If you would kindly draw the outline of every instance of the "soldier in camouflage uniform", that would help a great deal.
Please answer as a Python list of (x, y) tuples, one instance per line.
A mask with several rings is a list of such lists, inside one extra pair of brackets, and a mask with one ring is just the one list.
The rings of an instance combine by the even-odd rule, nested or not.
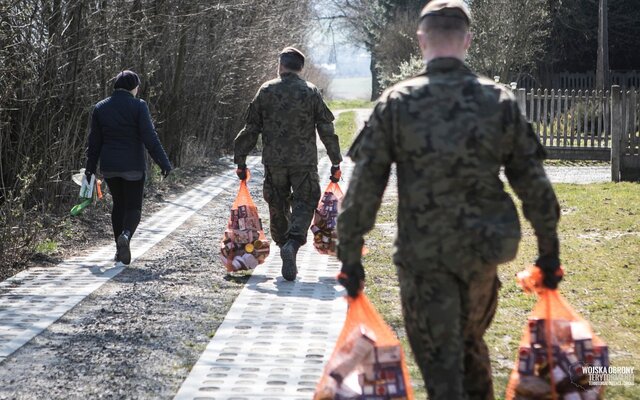
[(282, 264), (282, 276), (287, 280), (294, 280), (297, 274), (296, 258), (298, 249), (306, 242), (307, 233), (321, 194), (317, 166), (316, 129), (332, 163), (331, 180), (339, 180), (341, 156), (338, 139), (333, 126), (334, 116), (323, 100), (320, 90), (312, 84), (298, 77), (304, 65), (304, 55), (295, 48), (287, 47), (279, 55), (279, 77), (262, 85), (248, 108), (245, 128), (236, 136), (234, 146), (235, 162), (238, 166), (237, 172), (240, 179), (246, 179), (246, 157), (255, 147), (260, 133), (263, 142), (262, 161), (265, 166), (264, 197), (269, 206), (271, 237), (281, 249)]
[(361, 262), (363, 235), (372, 228), (389, 177), (391, 165), (396, 163), (398, 183), (398, 231), (393, 259), (397, 267), (403, 313), (408, 338), (431, 400), (494, 399), (489, 355), (483, 336), (494, 316), (500, 284), (496, 273), (497, 265), (515, 258), (521, 234), (517, 211), (499, 176), (503, 165), (509, 182), (522, 202), (525, 216), (533, 226), (538, 239), (540, 258), (535, 262), (543, 269), (545, 286), (556, 287), (561, 278), (557, 230), (559, 205), (542, 163), (545, 153), (530, 125), (523, 117), (511, 91), (473, 73), (463, 62), (471, 37), (468, 31), (471, 17), (463, 0), (431, 0), (422, 11), (418, 35), (426, 64), (426, 73), (390, 88), (382, 95), (369, 120), (348, 152), (355, 163), (355, 168), (338, 221), (338, 256), (343, 264), (340, 281), (354, 298), (363, 287), (364, 271)]

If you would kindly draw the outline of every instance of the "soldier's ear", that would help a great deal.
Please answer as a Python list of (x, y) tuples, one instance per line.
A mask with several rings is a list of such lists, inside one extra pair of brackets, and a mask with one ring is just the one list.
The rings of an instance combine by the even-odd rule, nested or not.
[(473, 37), (473, 33), (469, 31), (469, 32), (466, 33), (465, 37), (465, 41), (464, 46), (465, 50), (468, 50), (471, 44)]
[(420, 28), (417, 32), (417, 36), (419, 44), (419, 46), (423, 54), (426, 52), (427, 46), (427, 37), (426, 39), (427, 34), (421, 29)]

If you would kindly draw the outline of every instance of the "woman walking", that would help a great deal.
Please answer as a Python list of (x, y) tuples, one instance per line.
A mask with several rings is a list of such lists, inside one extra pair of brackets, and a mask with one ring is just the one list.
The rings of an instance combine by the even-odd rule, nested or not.
[(140, 221), (146, 168), (144, 148), (146, 148), (155, 162), (161, 167), (163, 177), (168, 176), (172, 167), (156, 133), (146, 102), (136, 98), (140, 83), (139, 75), (126, 69), (117, 75), (114, 84), (114, 91), (111, 96), (97, 103), (92, 113), (87, 155), (86, 172), (87, 178), (96, 173), (98, 160), (100, 160), (100, 170), (106, 181), (113, 199), (112, 224), (117, 250), (115, 260), (129, 266), (131, 260), (130, 241)]

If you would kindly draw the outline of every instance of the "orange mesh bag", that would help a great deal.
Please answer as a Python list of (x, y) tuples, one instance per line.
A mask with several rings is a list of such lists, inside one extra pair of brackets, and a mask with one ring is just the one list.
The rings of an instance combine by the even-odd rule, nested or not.
[(220, 249), (220, 257), (228, 272), (253, 269), (264, 262), (270, 251), (270, 243), (265, 236), (257, 208), (251, 197), (247, 184), (250, 176), (247, 169), (247, 179), (241, 181), (237, 196), (231, 208), (231, 215), (222, 239)]
[(343, 193), (338, 184), (330, 181), (315, 211), (313, 223), (310, 228), (314, 236), (313, 246), (322, 254), (336, 255), (337, 230), (337, 225), (338, 207), (343, 197)]
[(378, 313), (367, 297), (362, 292), (356, 299), (348, 298), (349, 307), (345, 323), (330, 359), (325, 367), (323, 375), (316, 389), (314, 400), (403, 400), (414, 399), (403, 352), (399, 341), (393, 332)]
[(532, 267), (518, 274), (518, 281), (526, 293), (537, 293), (538, 301), (530, 314), (521, 339), (514, 369), (511, 373), (505, 396), (505, 400), (595, 400), (602, 399), (604, 387), (593, 381), (598, 375), (593, 372), (609, 366), (608, 348), (604, 342), (594, 334), (588, 322), (577, 313), (572, 308), (557, 290), (548, 289), (542, 286), (542, 273), (538, 267)]

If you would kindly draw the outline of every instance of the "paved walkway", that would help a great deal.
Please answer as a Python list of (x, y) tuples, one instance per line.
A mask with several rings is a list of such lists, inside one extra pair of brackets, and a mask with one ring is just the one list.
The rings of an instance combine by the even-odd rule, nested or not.
[[(113, 265), (114, 245), (107, 245), (86, 256), (70, 259), (53, 268), (35, 268), (24, 271), (0, 283), (0, 362), (44, 330), (93, 292), (122, 271), (123, 267)], [(209, 179), (200, 185), (181, 196), (166, 207), (141, 223), (136, 234), (136, 245), (132, 250), (132, 261), (141, 256), (181, 225), (195, 213), (224, 190), (237, 182), (235, 175), (232, 171)], [(260, 160), (254, 156), (249, 164), (254, 165)]]
[[(321, 255), (311, 246), (311, 235), (307, 244), (300, 249), (298, 257), (299, 275), (294, 282), (284, 281), (280, 275), (281, 262), (278, 249), (273, 245), (268, 260), (254, 271), (251, 278), (234, 303), (222, 324), (178, 392), (176, 399), (204, 399), (265, 400), (286, 399), (307, 400), (311, 398), (324, 366), (330, 356), (346, 315), (346, 302), (343, 297), (344, 291), (335, 279), (341, 266), (335, 257)], [(321, 178), (329, 175), (329, 162), (325, 157), (319, 169)], [(347, 159), (343, 164), (344, 177), (350, 176), (352, 165)]]
[(311, 397), (342, 326), (346, 313), (346, 303), (342, 297), (343, 291), (334, 278), (339, 273), (339, 264), (336, 259), (318, 254), (309, 243), (300, 249), (298, 258), (299, 270), (298, 278), (293, 282), (284, 281), (280, 274), (281, 263), (277, 247), (273, 246), (269, 260), (254, 271), (251, 278), (238, 297), (203, 354), (178, 392), (176, 399), (292, 399), (307, 400)]
[[(257, 268), (228, 313), (215, 335), (177, 394), (177, 399), (309, 399), (319, 379), (343, 324), (346, 313), (344, 291), (335, 280), (341, 266), (336, 258), (318, 254), (310, 242), (299, 251), (299, 275), (295, 282), (284, 281), (280, 275), (280, 256), (275, 245), (267, 262)], [(109, 245), (99, 249), (88, 256), (71, 259), (53, 268), (37, 268), (22, 272), (0, 284), (0, 362), (51, 325), (85, 298), (123, 270), (113, 264), (113, 246)], [(237, 182), (235, 175), (231, 172), (210, 179), (182, 196), (141, 224), (138, 231), (132, 257), (135, 261), (220, 193)], [(319, 169), (323, 178), (329, 176), (329, 160), (324, 157)], [(349, 176), (352, 167), (348, 159), (343, 166), (345, 176)]]

